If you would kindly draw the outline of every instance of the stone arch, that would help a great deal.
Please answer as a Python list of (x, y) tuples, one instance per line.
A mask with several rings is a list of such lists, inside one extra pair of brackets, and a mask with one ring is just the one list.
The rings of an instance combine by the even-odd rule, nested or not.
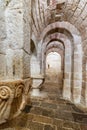
[[(68, 54), (70, 56), (70, 58), (69, 57), (70, 61), (69, 62), (70, 62), (70, 67), (69, 68), (67, 67), (68, 64), (67, 64), (67, 62), (65, 61), (65, 71), (64, 71), (65, 73), (64, 73), (64, 84), (66, 82), (66, 80), (69, 82), (68, 86), (70, 88), (69, 91), (67, 92), (68, 93), (69, 98), (71, 98), (71, 87), (70, 86), (71, 86), (71, 75), (72, 75), (72, 67), (71, 67), (72, 61), (71, 61), (72, 53), (71, 52), (73, 51), (70, 49), (68, 50), (68, 48), (70, 46), (71, 49), (71, 45), (69, 40), (67, 40), (67, 37), (62, 34), (61, 34), (60, 33), (58, 34), (58, 33), (55, 33), (48, 36), (47, 39), (45, 40), (44, 45), (46, 47), (46, 46), (53, 39), (59, 40), (59, 38), (63, 46), (64, 45), (64, 48), (65, 48), (64, 54), (67, 54), (65, 56), (66, 61), (68, 57)], [(69, 76), (69, 79), (67, 79), (67, 74)], [(44, 50), (42, 50), (41, 52), (44, 52)], [(69, 71), (67, 69), (69, 69)], [(69, 72), (67, 73), (67, 71)], [(43, 59), (43, 56), (42, 59)], [(65, 52), (67, 52), (65, 53)], [(43, 48), (43, 47), (42, 47)], [(69, 54), (70, 54), (70, 55)]]
[[(62, 71), (62, 67), (61, 67), (63, 65), (63, 56), (61, 50), (58, 48), (53, 47), (53, 48), (50, 48), (46, 51), (46, 55), (45, 55), (45, 79), (46, 79), (46, 82), (49, 81), (49, 78), (51, 78), (54, 79), (54, 82), (57, 83), (57, 87), (60, 88), (60, 86), (58, 86), (58, 83), (60, 83), (63, 84), (63, 77), (62, 76), (63, 76), (63, 71)], [(47, 60), (49, 56), (49, 55), (52, 57), (55, 54), (56, 55), (56, 60), (57, 60), (57, 62), (54, 61), (54, 59), (52, 58), (53, 61), (55, 62), (51, 62), (50, 58), (49, 60)], [(54, 66), (53, 67), (52, 66), (49, 66), (49, 68), (48, 68), (48, 63), (51, 63), (51, 65), (54, 64)], [(61, 91), (63, 88), (62, 87), (63, 85), (61, 85)], [(54, 68), (54, 72), (52, 68)], [(58, 61), (58, 59), (61, 59)], [(56, 67), (55, 69), (54, 66)], [(51, 69), (50, 67), (52, 67)], [(49, 72), (51, 72), (50, 74)], [(49, 77), (48, 79), (47, 77)], [(49, 61), (47, 62), (47, 61)], [(61, 68), (59, 69), (59, 68)], [(57, 70), (55, 71), (55, 70)], [(46, 72), (48, 72), (46, 73)], [(51, 75), (51, 74), (53, 74)], [(55, 57), (54, 57), (55, 58)], [(60, 61), (60, 62), (59, 62)], [(54, 63), (55, 63), (55, 64)], [(49, 64), (50, 65), (50, 64)], [(56, 65), (56, 66), (55, 65)]]
[[(45, 55), (44, 60), (45, 58), (44, 62), (46, 62), (46, 58), (49, 53), (54, 52), (58, 53), (60, 55), (61, 59), (61, 68), (59, 73), (58, 71), (57, 77), (58, 75), (58, 79), (56, 79), (56, 82), (59, 82), (57, 83), (62, 85), (58, 86), (58, 85), (56, 86), (60, 88), (59, 89), (60, 93), (62, 96), (63, 86), (64, 72), (64, 54), (62, 53), (64, 53), (62, 49), (61, 51), (61, 49), (57, 47), (58, 48), (55, 47), (51, 47), (53, 48), (48, 48)], [(46, 67), (46, 63), (44, 63), (45, 65)]]
[(57, 47), (62, 50), (64, 50), (64, 46), (59, 42), (54, 40), (54, 41), (49, 42), (46, 46), (46, 49), (49, 49), (49, 47), (53, 48), (51, 47), (57, 48)]
[[(53, 48), (49, 48), (46, 52), (45, 55), (45, 59), (46, 59), (46, 57), (49, 53), (54, 52), (58, 53), (61, 57), (61, 70), (64, 70), (64, 65), (63, 67), (64, 61), (64, 57), (63, 53), (64, 53), (61, 49), (57, 47), (58, 48), (54, 47), (51, 47)], [(45, 60), (45, 61), (46, 61), (46, 60)]]
[[(42, 42), (42, 44), (48, 35), (53, 33), (56, 32), (66, 35), (73, 45), (73, 78), (71, 83), (66, 79), (65, 78), (64, 86), (63, 97), (68, 99), (71, 100), (71, 93), (70, 95), (71, 91), (71, 88), (69, 84), (72, 84), (73, 88), (72, 89), (73, 96), (72, 97), (73, 97), (73, 101), (76, 103), (80, 103), (81, 99), (82, 82), (82, 48), (81, 41), (82, 43), (79, 31), (71, 24), (67, 22), (58, 22), (48, 25), (46, 29), (45, 28), (41, 36), (41, 39), (43, 39)], [(78, 97), (77, 94), (77, 90), (78, 92)], [(80, 68), (80, 69), (77, 68), (81, 67)], [(68, 89), (69, 91), (69, 92), (67, 91)], [(65, 96), (68, 95), (70, 96)]]
[[(65, 49), (66, 47), (67, 51), (66, 49), (67, 53), (70, 53), (71, 51), (72, 50), (68, 51), (68, 47), (72, 48), (71, 47), (70, 42), (67, 38), (68, 37), (66, 37), (62, 34), (58, 33), (54, 33), (54, 34), (49, 35), (45, 41), (44, 42), (41, 48), (42, 50), (39, 51), (42, 52), (44, 52), (45, 49), (47, 44), (48, 44), (52, 41), (57, 41), (61, 43), (62, 43), (62, 44), (64, 47)], [(43, 59), (43, 56), (40, 58)], [(65, 43), (65, 44), (64, 45), (64, 43)], [(42, 53), (40, 53), (40, 54), (41, 54)], [(43, 62), (43, 61), (42, 60), (42, 62)]]
[[(60, 54), (61, 58), (61, 69), (63, 72), (64, 68), (63, 64), (64, 62), (64, 56), (63, 58), (64, 54), (63, 48), (61, 48), (58, 46), (62, 44), (57, 42), (58, 41), (53, 41), (53, 42), (49, 43), (44, 51), (46, 52), (42, 52), (46, 55), (44, 55), (45, 57), (43, 58), (46, 59), (47, 54), (51, 52), (49, 51), (53, 51), (54, 53), (54, 51)], [(44, 66), (45, 64), (45, 60), (44, 61)], [(56, 42), (56, 44), (54, 43), (55, 42)]]
[[(76, 27), (73, 27), (75, 26), (69, 23), (70, 22), (66, 22), (62, 21), (64, 22), (56, 22), (49, 25), (45, 28), (40, 38), (43, 39), (44, 39), (44, 38), (47, 34), (49, 31), (54, 29), (56, 31), (57, 29), (58, 32), (65, 33), (72, 37), (75, 35), (80, 36), (80, 34), (78, 30), (77, 31)], [(74, 40), (75, 40), (75, 39), (74, 38)], [(74, 43), (75, 43), (75, 42), (74, 41)]]

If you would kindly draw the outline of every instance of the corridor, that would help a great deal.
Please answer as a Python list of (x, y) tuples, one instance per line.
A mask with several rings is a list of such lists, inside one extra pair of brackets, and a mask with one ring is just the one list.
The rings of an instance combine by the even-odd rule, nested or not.
[(87, 130), (87, 0), (0, 0), (0, 130)]

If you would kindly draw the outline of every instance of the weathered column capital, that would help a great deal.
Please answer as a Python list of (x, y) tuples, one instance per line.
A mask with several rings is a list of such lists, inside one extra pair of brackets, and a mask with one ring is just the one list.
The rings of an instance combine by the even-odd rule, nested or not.
[(29, 78), (30, 79), (20, 80), (8, 81), (4, 81), (0, 82), (0, 124), (1, 124), (7, 121), (8, 120), (13, 118), (17, 116), (21, 113), (25, 106), (27, 102), (27, 99), (31, 84), (31, 79)]

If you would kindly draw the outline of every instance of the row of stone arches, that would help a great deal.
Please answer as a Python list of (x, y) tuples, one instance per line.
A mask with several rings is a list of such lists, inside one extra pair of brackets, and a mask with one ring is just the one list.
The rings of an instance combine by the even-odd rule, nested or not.
[[(62, 67), (64, 75), (63, 84), (63, 97), (69, 100), (73, 100), (75, 104), (76, 103), (80, 103), (81, 101), (82, 83), (82, 46), (80, 34), (79, 32), (74, 26), (67, 22), (58, 22), (51, 24), (46, 27), (43, 32), (40, 38), (38, 38), (42, 40), (40, 41), (39, 39), (37, 50), (37, 59), (38, 59), (40, 63), (39, 64), (40, 70), (39, 74), (43, 75), (44, 76), (45, 65), (46, 57), (47, 54), (53, 50), (51, 49), (57, 50), (57, 53), (58, 51), (61, 56), (62, 54), (62, 59), (63, 67)], [(61, 45), (58, 45), (59, 44)]]

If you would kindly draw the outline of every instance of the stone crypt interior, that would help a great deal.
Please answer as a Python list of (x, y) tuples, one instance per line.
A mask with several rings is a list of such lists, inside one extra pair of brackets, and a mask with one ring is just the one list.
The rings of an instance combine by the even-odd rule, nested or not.
[(87, 0), (0, 0), (0, 130), (87, 130)]

